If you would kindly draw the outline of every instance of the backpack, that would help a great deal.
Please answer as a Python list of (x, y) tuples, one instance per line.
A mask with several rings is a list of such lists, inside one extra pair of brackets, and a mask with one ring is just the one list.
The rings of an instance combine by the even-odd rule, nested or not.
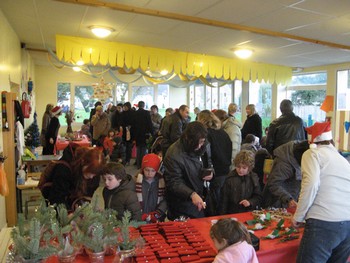
[(50, 189), (52, 186), (52, 178), (55, 167), (59, 164), (62, 164), (69, 168), (70, 172), (71, 171), (71, 167), (68, 162), (62, 160), (59, 160), (55, 161), (51, 161), (44, 170), (41, 174), (40, 181), (39, 179), (38, 187), (40, 190), (42, 194), (45, 199), (48, 199), (49, 195)]

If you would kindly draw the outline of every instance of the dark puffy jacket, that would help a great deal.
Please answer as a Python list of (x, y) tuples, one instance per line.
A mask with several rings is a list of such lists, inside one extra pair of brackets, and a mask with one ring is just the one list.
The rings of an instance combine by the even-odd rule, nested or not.
[(141, 221), (141, 207), (136, 194), (136, 189), (134, 181), (130, 175), (128, 175), (127, 179), (122, 181), (121, 185), (114, 189), (109, 190), (105, 187), (103, 190), (103, 196), (105, 204), (105, 208), (109, 208), (113, 209), (117, 211), (118, 215), (117, 214), (118, 220), (122, 218), (124, 211), (129, 210), (132, 215), (132, 219), (135, 220)]
[(183, 119), (178, 111), (175, 112), (175, 113), (169, 116), (166, 120), (167, 121), (163, 121), (163, 125), (161, 131), (161, 133), (163, 137), (162, 144), (161, 142), (163, 152), (165, 153), (168, 148), (169, 148), (171, 144), (178, 140), (185, 129), (187, 121)]
[(182, 140), (180, 139), (170, 146), (164, 159), (164, 165), (165, 169), (164, 176), (166, 187), (166, 197), (168, 205), (168, 218), (172, 220), (181, 216), (184, 216), (192, 218), (197, 218), (204, 217), (204, 211), (198, 211), (196, 206), (192, 204), (192, 201), (190, 197), (193, 192), (198, 193), (201, 197), (203, 194), (203, 181), (200, 176), (202, 167), (202, 163), (199, 157), (193, 153), (186, 153)]
[(247, 116), (247, 118), (241, 130), (242, 140), (244, 140), (248, 134), (252, 134), (259, 138), (259, 141), (262, 137), (262, 121), (261, 117), (257, 114), (254, 114), (250, 116)]
[(301, 183), (301, 168), (294, 156), (293, 152), (294, 146), (299, 141), (292, 141), (287, 143), (280, 146), (274, 150), (275, 157), (273, 162), (273, 166), (263, 191), (264, 203), (264, 207), (282, 207), (287, 208), (290, 200), (293, 199), (297, 202), (300, 191)]
[(296, 116), (293, 112), (281, 115), (280, 117), (276, 119), (270, 124), (266, 141), (266, 148), (272, 156), (273, 154), (273, 150), (279, 146), (290, 141), (297, 140), (301, 141), (307, 139), (306, 130), (305, 132), (303, 121), (300, 117)]
[[(260, 207), (262, 202), (262, 195), (261, 191), (258, 177), (255, 173), (251, 172), (244, 176), (239, 176), (235, 170), (232, 170), (225, 181), (223, 188), (221, 190), (221, 202), (219, 212), (221, 214), (226, 214), (239, 213), (244, 212), (251, 211)], [(245, 207), (239, 204), (241, 200), (248, 200), (252, 204), (248, 207)]]

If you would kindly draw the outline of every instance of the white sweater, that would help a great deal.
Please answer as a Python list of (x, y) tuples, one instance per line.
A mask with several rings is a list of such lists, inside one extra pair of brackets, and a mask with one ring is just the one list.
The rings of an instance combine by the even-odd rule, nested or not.
[(301, 166), (302, 174), (302, 182), (300, 195), (296, 212), (294, 218), (297, 222), (301, 222), (306, 219), (312, 218), (332, 222), (350, 220), (350, 165), (346, 159), (339, 154), (336, 148), (332, 145), (320, 145), (316, 148), (310, 149), (303, 154)]

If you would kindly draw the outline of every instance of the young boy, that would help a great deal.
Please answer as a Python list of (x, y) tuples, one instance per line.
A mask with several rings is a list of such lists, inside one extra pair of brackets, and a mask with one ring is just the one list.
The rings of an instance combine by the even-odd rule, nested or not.
[(164, 196), (165, 185), (163, 177), (158, 172), (160, 164), (160, 159), (158, 155), (152, 153), (144, 156), (142, 160), (142, 166), (140, 172), (136, 176), (136, 190), (137, 196), (142, 208), (142, 220), (152, 223), (160, 221), (164, 221), (166, 215), (167, 205)]
[(221, 195), (220, 214), (228, 214), (244, 212), (253, 210), (259, 208), (261, 205), (262, 199), (262, 195), (260, 187), (259, 182), (258, 176), (252, 172), (254, 165), (254, 152), (247, 150), (241, 150), (234, 159), (235, 169), (231, 171), (226, 179), (223, 187), (221, 191)]
[(100, 175), (102, 175), (105, 182), (105, 186), (102, 193), (106, 210), (108, 208), (115, 209), (118, 213), (118, 219), (121, 219), (123, 215), (125, 210), (129, 210), (132, 215), (132, 219), (140, 221), (141, 219), (141, 208), (136, 195), (135, 188), (135, 184), (131, 176), (127, 174), (123, 165), (114, 162), (110, 162), (101, 171)]

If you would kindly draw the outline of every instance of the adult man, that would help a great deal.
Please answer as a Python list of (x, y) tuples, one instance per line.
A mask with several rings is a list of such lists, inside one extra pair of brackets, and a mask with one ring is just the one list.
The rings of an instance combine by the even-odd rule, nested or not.
[(134, 117), (134, 138), (136, 142), (136, 153), (137, 151), (136, 162), (137, 168), (139, 169), (141, 168), (142, 160), (145, 155), (147, 152), (147, 148), (146, 139), (147, 139), (151, 136), (153, 129), (150, 112), (144, 109), (145, 105), (145, 101), (139, 101), (138, 104), (138, 110), (135, 112)]
[(308, 141), (291, 141), (280, 146), (274, 150), (274, 156), (275, 156), (271, 172), (268, 177), (266, 184), (263, 191), (264, 207), (296, 208), (297, 203), (300, 191), (302, 177), (301, 174), (301, 159), (304, 152), (309, 149)]
[(97, 145), (102, 142), (100, 142), (101, 136), (106, 136), (111, 126), (110, 120), (107, 114), (103, 111), (103, 107), (99, 105), (96, 108), (95, 114), (92, 116), (91, 121), (91, 126), (93, 126), (92, 143), (93, 145)]
[(202, 178), (201, 173), (203, 166), (201, 159), (202, 154), (205, 152), (206, 148), (205, 142), (207, 137), (207, 130), (205, 126), (196, 121), (188, 124), (186, 129), (179, 139), (175, 143), (171, 145), (164, 159), (164, 164), (165, 170), (164, 174), (166, 189), (166, 197), (168, 205), (168, 218), (173, 220), (181, 216), (196, 218), (204, 217), (203, 209), (205, 209), (206, 205), (203, 201), (202, 197), (203, 193), (204, 180), (211, 180), (213, 175), (212, 173)]
[(162, 151), (164, 157), (165, 155), (167, 150), (173, 142), (174, 143), (177, 139), (179, 139), (183, 131), (185, 130), (189, 113), (189, 109), (187, 105), (181, 105), (179, 109), (173, 114), (168, 117), (166, 122), (163, 122), (161, 133), (163, 137), (162, 144)]
[(266, 148), (272, 156), (273, 154), (273, 150), (279, 146), (290, 141), (297, 140), (301, 141), (306, 139), (306, 134), (304, 126), (303, 121), (300, 117), (296, 116), (293, 112), (293, 106), (290, 100), (284, 99), (280, 104), (280, 110), (282, 114), (279, 118), (276, 119), (270, 124), (266, 141)]
[(301, 165), (302, 173), (302, 185), (296, 212), (293, 219), (293, 223), (297, 228), (305, 219), (306, 221), (304, 233), (298, 250), (297, 263), (307, 262), (310, 263), (321, 263), (325, 262), (340, 263), (346, 262), (350, 254), (350, 201), (350, 165), (348, 161), (340, 155), (334, 145), (329, 121), (322, 123), (315, 123), (312, 127), (306, 128), (307, 132), (311, 135), (311, 142), (310, 149), (303, 154)]

